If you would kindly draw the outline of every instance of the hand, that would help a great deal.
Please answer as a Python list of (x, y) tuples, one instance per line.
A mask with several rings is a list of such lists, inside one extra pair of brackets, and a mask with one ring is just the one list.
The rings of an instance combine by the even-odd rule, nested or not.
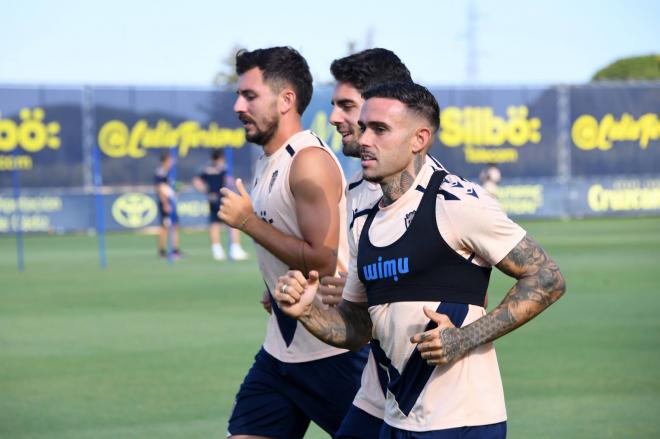
[(326, 276), (321, 279), (320, 285), (318, 291), (321, 296), (322, 303), (327, 305), (334, 306), (340, 303), (342, 299), (343, 288), (346, 282), (347, 273), (343, 272), (339, 272), (339, 276)]
[(272, 294), (281, 310), (288, 315), (297, 319), (309, 313), (316, 295), (316, 292), (319, 286), (319, 276), (317, 271), (309, 271), (309, 279), (305, 279), (301, 272), (297, 271), (289, 271), (286, 275), (279, 278), (275, 290)]
[(270, 295), (268, 291), (269, 290), (265, 290), (260, 301), (265, 311), (269, 313), (270, 315), (272, 312), (272, 304)]
[(410, 340), (413, 343), (417, 344), (417, 348), (429, 365), (445, 365), (461, 357), (465, 352), (462, 350), (460, 342), (460, 329), (455, 327), (447, 315), (438, 313), (424, 306), (424, 314), (430, 319), (438, 324), (438, 327), (425, 332), (413, 335)]
[(221, 203), (221, 207), (218, 216), (223, 222), (234, 228), (242, 229), (249, 218), (254, 215), (251, 199), (243, 184), (241, 179), (237, 179), (236, 184), (239, 193), (234, 192), (226, 187), (221, 188), (220, 192), (223, 196)]

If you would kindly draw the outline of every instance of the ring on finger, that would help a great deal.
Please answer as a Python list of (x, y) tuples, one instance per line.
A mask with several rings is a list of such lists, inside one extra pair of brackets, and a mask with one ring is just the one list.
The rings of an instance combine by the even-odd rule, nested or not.
[(284, 294), (286, 294), (286, 290), (288, 286), (288, 284), (283, 284), (280, 289), (280, 291)]

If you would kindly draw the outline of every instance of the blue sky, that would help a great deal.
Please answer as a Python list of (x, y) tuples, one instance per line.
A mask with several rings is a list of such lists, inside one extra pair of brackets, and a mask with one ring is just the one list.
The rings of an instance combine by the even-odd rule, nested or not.
[(597, 69), (620, 57), (660, 52), (660, 2), (652, 0), (571, 1), (473, 0), (476, 13), (476, 80), (466, 80), (468, 1), (408, 1), (338, 0), (330, 2), (298, 1), (143, 1), (3, 0), (0, 7), (0, 84), (99, 84), (207, 87), (232, 47), (238, 45), (252, 49), (275, 45), (292, 45), (307, 58), (316, 81), (331, 81), (328, 68), (331, 61), (347, 54), (348, 41), (355, 41), (359, 50), (370, 40), (373, 45), (394, 50), (406, 63), (418, 82), (428, 85), (480, 84), (487, 85), (585, 83)]

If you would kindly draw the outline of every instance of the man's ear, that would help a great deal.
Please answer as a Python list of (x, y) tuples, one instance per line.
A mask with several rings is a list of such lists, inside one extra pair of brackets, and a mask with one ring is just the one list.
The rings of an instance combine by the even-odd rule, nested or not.
[(278, 102), (278, 109), (281, 114), (285, 114), (292, 110), (296, 110), (297, 97), (294, 91), (290, 88), (284, 87), (279, 95)]
[(416, 154), (426, 149), (432, 142), (432, 137), (433, 135), (431, 129), (425, 126), (417, 128), (413, 136), (412, 152)]

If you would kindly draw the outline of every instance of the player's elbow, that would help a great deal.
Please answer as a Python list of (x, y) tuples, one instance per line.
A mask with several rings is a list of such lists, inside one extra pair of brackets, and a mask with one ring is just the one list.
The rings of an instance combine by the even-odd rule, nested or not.
[(371, 318), (365, 304), (357, 304), (343, 299), (337, 307), (337, 311), (342, 317), (346, 331), (345, 348), (355, 352), (359, 351), (370, 341), (372, 333), (372, 323)]
[(566, 290), (566, 282), (564, 277), (562, 273), (558, 271), (557, 274), (557, 278), (555, 282), (555, 288), (557, 297), (556, 300), (563, 296), (565, 294)]
[(322, 278), (326, 276), (334, 276), (336, 272), (336, 258), (335, 261), (324, 264), (324, 265), (319, 271), (319, 277)]
[(548, 293), (550, 303), (553, 303), (563, 296), (566, 290), (566, 281), (558, 266), (552, 260), (545, 270), (542, 270), (540, 277), (541, 288)]
[(320, 278), (327, 276), (332, 276), (336, 273), (337, 259), (336, 252), (325, 248), (323, 251), (315, 252), (309, 259), (303, 261), (304, 267), (307, 271), (312, 270), (318, 270)]

